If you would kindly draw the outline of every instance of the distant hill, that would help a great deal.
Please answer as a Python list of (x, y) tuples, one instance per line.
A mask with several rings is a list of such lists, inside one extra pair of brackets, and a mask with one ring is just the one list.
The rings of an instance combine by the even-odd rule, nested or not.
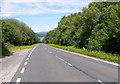
[(38, 32), (36, 33), (38, 37), (45, 37), (45, 36), (47, 32)]

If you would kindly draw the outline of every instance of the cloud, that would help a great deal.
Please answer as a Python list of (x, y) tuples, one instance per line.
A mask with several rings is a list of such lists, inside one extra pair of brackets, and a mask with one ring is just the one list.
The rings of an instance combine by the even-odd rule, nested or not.
[(28, 0), (30, 1), (26, 0), (4, 0), (4, 2), (15, 3), (34, 3), (43, 1), (45, 0)]
[(51, 30), (57, 27), (58, 26), (48, 25), (43, 25), (45, 26), (41, 26), (41, 29), (47, 30)]
[(21, 21), (21, 19), (19, 18), (14, 18), (17, 20)]
[(3, 4), (2, 7), (2, 14), (1, 14), (4, 18), (6, 15), (6, 17), (10, 16), (19, 15), (34, 15), (39, 14), (54, 13), (71, 13), (78, 12), (80, 11), (82, 7), (86, 7), (89, 3), (91, 1), (84, 2), (86, 1), (76, 0), (71, 0), (67, 1), (63, 0), (28, 0), (30, 1), (26, 0), (3, 0), (2, 3)]
[(35, 32), (48, 31), (52, 30), (58, 26), (49, 25), (45, 25), (43, 26), (38, 27), (40, 28), (34, 29)]

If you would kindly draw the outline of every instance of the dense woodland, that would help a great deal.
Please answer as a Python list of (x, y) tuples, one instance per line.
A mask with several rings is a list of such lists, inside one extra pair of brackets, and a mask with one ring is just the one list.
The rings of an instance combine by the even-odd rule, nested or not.
[(120, 17), (120, 10), (119, 12), (120, 6), (119, 8), (120, 3), (118, 2), (93, 2), (89, 4), (88, 8), (84, 8), (83, 7), (82, 12), (76, 13), (66, 16), (64, 16), (58, 24), (58, 27), (51, 31), (47, 33), (47, 34), (44, 40), (45, 43), (49, 43), (62, 45), (67, 46), (74, 46), (78, 48), (85, 48), (92, 51), (92, 50), (103, 51), (107, 52), (120, 54)]
[(17, 46), (27, 45), (31, 45), (39, 42), (40, 40), (36, 34), (34, 33), (32, 29), (22, 22), (19, 21), (15, 19), (4, 19), (0, 20), (2, 27), (2, 40), (0, 42), (2, 43), (2, 47), (4, 51), (6, 48), (5, 49), (6, 44), (9, 45), (9, 44)]

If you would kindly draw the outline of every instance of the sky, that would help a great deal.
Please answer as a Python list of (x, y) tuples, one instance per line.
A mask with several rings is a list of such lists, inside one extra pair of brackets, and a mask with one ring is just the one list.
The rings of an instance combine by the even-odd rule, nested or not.
[(36, 32), (49, 31), (57, 27), (58, 23), (64, 15), (68, 15), (72, 13), (80, 12), (83, 7), (88, 7), (88, 4), (94, 0), (1, 0), (1, 14), (2, 18), (13, 18), (21, 21), (28, 25), (34, 32)]

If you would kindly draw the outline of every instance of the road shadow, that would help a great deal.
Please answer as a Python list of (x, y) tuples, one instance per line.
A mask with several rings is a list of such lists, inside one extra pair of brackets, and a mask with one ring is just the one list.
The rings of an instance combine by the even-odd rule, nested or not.
[(2, 45), (2, 49), (0, 49), (1, 54), (0, 58), (3, 58), (13, 55), (14, 52), (10, 52), (6, 47)]
[(0, 58), (3, 58), (8, 57), (12, 55), (13, 55), (14, 52), (11, 52), (6, 55), (0, 56)]

